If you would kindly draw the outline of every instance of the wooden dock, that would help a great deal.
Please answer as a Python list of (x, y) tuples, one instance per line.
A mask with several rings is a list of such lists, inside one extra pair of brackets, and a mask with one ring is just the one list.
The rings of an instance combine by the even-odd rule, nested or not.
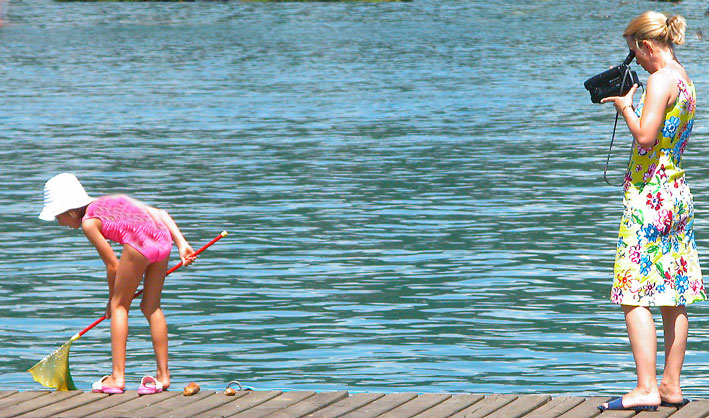
[(192, 396), (186, 396), (175, 390), (153, 395), (139, 396), (135, 390), (119, 395), (96, 394), (80, 391), (55, 392), (51, 391), (0, 391), (0, 417), (241, 417), (245, 418), (266, 417), (284, 418), (299, 417), (325, 418), (330, 417), (364, 418), (373, 417), (396, 418), (483, 417), (502, 418), (521, 417), (536, 418), (557, 417), (570, 418), (593, 417), (620, 417), (659, 418), (663, 417), (684, 418), (701, 418), (709, 416), (709, 400), (696, 400), (682, 408), (661, 407), (657, 412), (607, 411), (601, 414), (596, 407), (609, 397), (581, 397), (538, 395), (508, 395), (386, 393), (365, 393), (297, 391), (238, 391), (235, 396), (227, 396), (220, 392), (202, 391)]

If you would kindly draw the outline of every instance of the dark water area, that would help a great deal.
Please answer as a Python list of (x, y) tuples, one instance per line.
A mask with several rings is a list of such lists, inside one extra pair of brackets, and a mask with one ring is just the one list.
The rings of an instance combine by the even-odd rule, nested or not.
[[(623, 192), (601, 179), (615, 112), (610, 106), (592, 105), (582, 83), (586, 78), (622, 61), (627, 52), (621, 33), (629, 19), (649, 8), (683, 14), (688, 20), (687, 44), (677, 50), (698, 88), (698, 116), (684, 163), (697, 205), (696, 238), (703, 261), (709, 245), (709, 122), (703, 104), (709, 87), (707, 44), (696, 32), (709, 33), (705, 2), (660, 3), (647, 1), (418, 1), (411, 3), (62, 3), (45, 0), (12, 0), (0, 37), (0, 295), (0, 370), (6, 389), (40, 389), (26, 370), (104, 313), (107, 292), (103, 264), (81, 233), (38, 220), (44, 182), (58, 172), (75, 172), (91, 195), (125, 193), (171, 213), (195, 249), (225, 229), (231, 234), (203, 254), (195, 265), (170, 275), (162, 298), (170, 329), (170, 365), (176, 389), (193, 380), (208, 389), (222, 389), (231, 379), (259, 389), (380, 391), (617, 394), (634, 386), (635, 372), (620, 309), (608, 302)], [(690, 306), (691, 333), (684, 375), (686, 396), (708, 396), (709, 303)], [(111, 370), (108, 324), (103, 324), (73, 344), (70, 369), (80, 390)], [(137, 308), (131, 313), (127, 378), (130, 389), (155, 368), (147, 325)], [(621, 124), (610, 164), (610, 179), (621, 181), (631, 138)], [(635, 65), (643, 81), (648, 74)]]

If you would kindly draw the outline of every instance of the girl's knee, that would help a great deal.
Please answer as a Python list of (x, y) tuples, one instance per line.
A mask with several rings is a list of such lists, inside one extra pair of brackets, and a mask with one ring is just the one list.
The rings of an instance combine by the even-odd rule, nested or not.
[(149, 318), (157, 312), (161, 312), (161, 309), (160, 305), (156, 305), (144, 303), (141, 303), (140, 307), (141, 311), (147, 319), (148, 318)]
[(130, 309), (131, 301), (131, 299), (127, 298), (122, 298), (118, 296), (114, 295), (111, 299), (110, 301), (110, 305), (112, 310), (125, 310), (127, 313)]

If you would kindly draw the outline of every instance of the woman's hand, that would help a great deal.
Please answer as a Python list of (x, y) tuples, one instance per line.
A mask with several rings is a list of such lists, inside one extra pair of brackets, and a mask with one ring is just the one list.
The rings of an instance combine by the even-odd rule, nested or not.
[(194, 251), (191, 246), (187, 242), (182, 246), (178, 247), (179, 252), (181, 260), (182, 260), (183, 266), (187, 266), (193, 262), (196, 258)]
[(111, 310), (110, 297), (109, 299), (106, 306), (105, 315), (106, 319), (110, 319), (111, 315)]
[(613, 102), (614, 105), (618, 113), (622, 115), (625, 108), (630, 106), (632, 109), (633, 101), (633, 97), (639, 85), (634, 84), (626, 95), (622, 96), (614, 96), (605, 98), (600, 101), (602, 103)]

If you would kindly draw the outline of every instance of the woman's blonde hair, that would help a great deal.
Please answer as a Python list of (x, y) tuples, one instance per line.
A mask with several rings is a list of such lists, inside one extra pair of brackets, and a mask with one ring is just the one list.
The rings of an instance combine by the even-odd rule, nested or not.
[(636, 41), (649, 40), (654, 40), (666, 44), (671, 47), (673, 44), (682, 45), (685, 41), (686, 20), (681, 15), (675, 15), (668, 18), (665, 14), (652, 11), (647, 11), (630, 22), (624, 31), (623, 36), (632, 36)]

